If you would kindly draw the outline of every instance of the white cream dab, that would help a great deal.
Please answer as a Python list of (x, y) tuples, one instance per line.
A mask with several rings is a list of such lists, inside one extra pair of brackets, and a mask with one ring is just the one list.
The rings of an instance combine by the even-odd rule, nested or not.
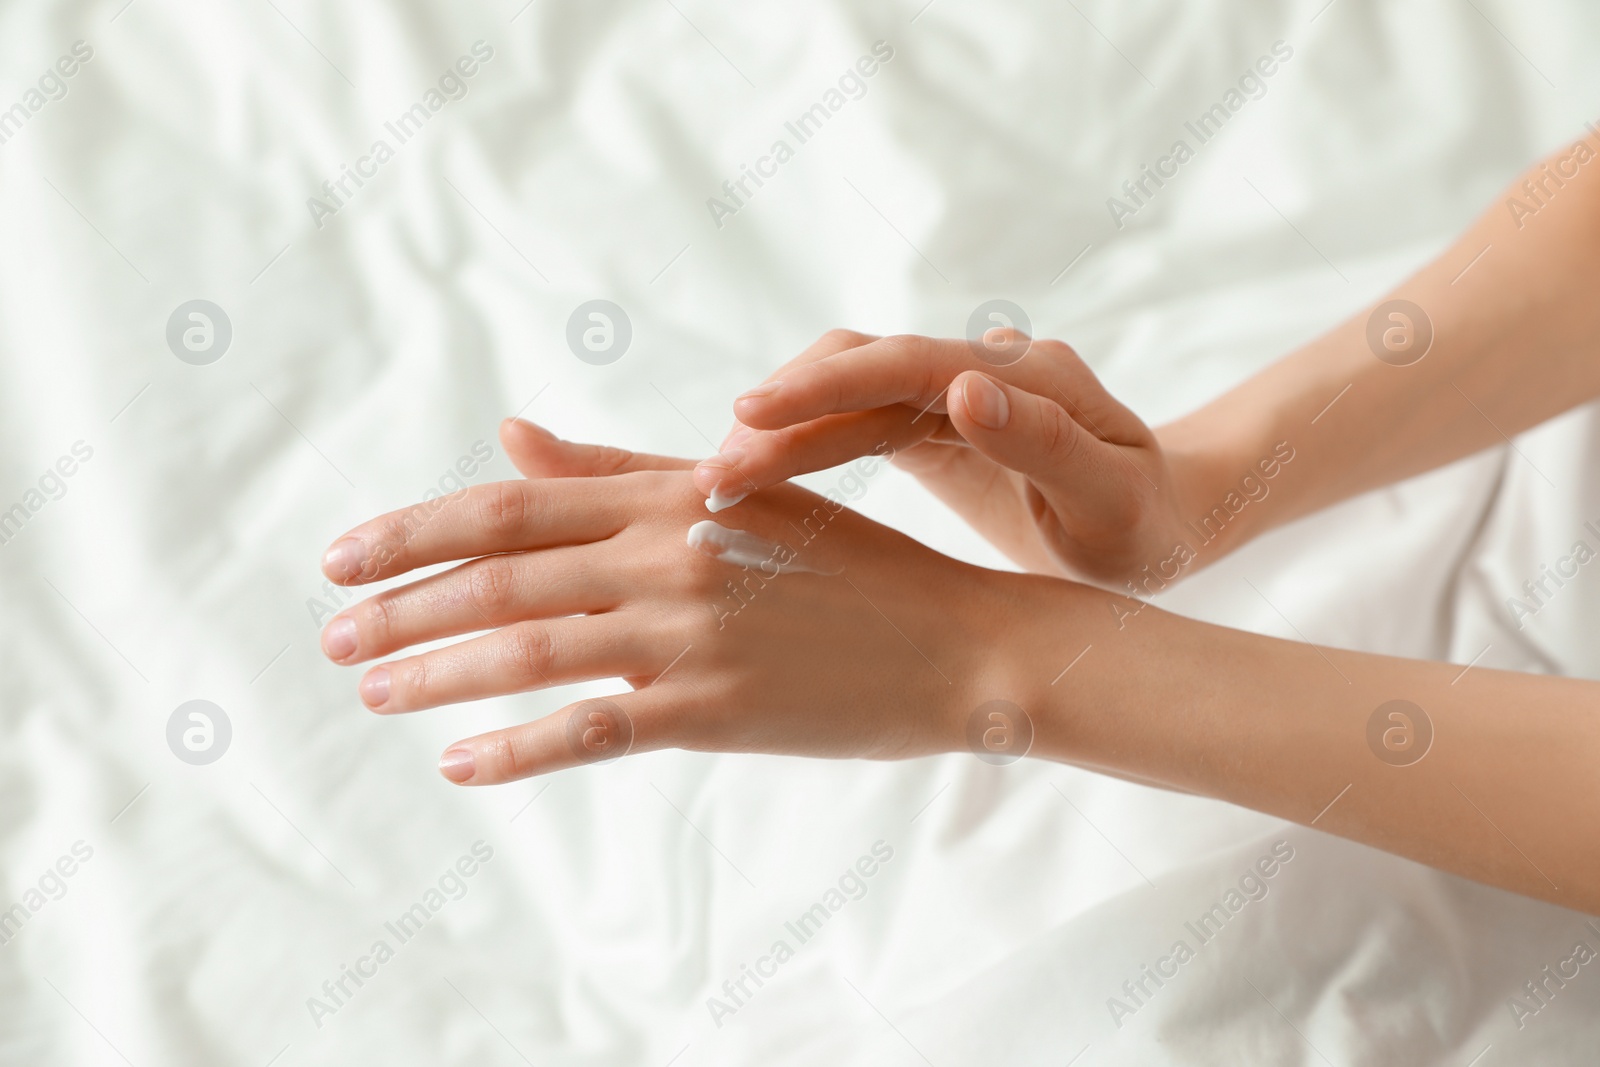
[(692, 525), (687, 532), (687, 546), (733, 565), (765, 570), (770, 574), (775, 567), (778, 573), (824, 573), (801, 563), (796, 557), (782, 561), (785, 556), (794, 557), (793, 551), (767, 541), (748, 532), (726, 528), (711, 520), (703, 520)]
[(743, 491), (724, 493), (721, 486), (716, 486), (706, 501), (706, 509), (712, 513), (716, 513), (733, 506), (747, 497), (748, 493)]

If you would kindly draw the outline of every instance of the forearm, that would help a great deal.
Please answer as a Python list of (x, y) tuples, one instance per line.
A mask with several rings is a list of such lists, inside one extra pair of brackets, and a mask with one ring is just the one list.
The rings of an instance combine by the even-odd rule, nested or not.
[[(1319, 648), (1212, 626), (1144, 607), (1086, 587), (1046, 581), (1029, 592), (1032, 624), (1006, 642), (1017, 647), (1018, 692), (1036, 721), (1035, 755), (1210, 796), (1337, 834), (1461, 875), (1588, 912), (1600, 913), (1600, 752), (1600, 684)], [(1041, 677), (1040, 663), (1067, 662), (1088, 645), (1088, 651), (1057, 683)], [(1397, 699), (1422, 709), (1390, 708), (1371, 726), (1377, 709)]]
[[(1271, 485), (1271, 499), (1243, 510), (1210, 553), (1217, 556), (1262, 531), (1349, 497), (1462, 458), (1600, 395), (1600, 186), (1599, 134), (1563, 149), (1516, 181), (1451, 249), (1379, 302), (1192, 414), (1157, 432), (1174, 465), (1193, 474), (1187, 507), (1200, 519), (1281, 441), (1295, 449), (1295, 459)], [(1377, 312), (1391, 300), (1406, 300), (1423, 311), (1409, 335), (1405, 310), (1397, 320)], [(1424, 355), (1419, 344), (1430, 324), (1433, 337)]]

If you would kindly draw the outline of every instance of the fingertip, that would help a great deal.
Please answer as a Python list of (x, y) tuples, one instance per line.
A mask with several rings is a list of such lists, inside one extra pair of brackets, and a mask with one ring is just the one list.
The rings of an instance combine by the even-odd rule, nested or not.
[(335, 662), (342, 663), (349, 660), (357, 651), (358, 643), (358, 632), (356, 622), (348, 615), (340, 615), (331, 620), (321, 634), (321, 647), (326, 657)]
[(742, 393), (736, 398), (736, 402), (743, 401), (759, 400), (775, 396), (781, 391), (784, 385), (783, 380), (779, 379), (763, 383)]
[(714, 514), (738, 504), (748, 496), (748, 492), (740, 490), (728, 490), (722, 486), (718, 486), (710, 491), (706, 503), (707, 510)]
[(713, 469), (704, 475), (697, 469), (694, 478), (694, 483), (699, 491), (706, 497), (704, 504), (707, 511), (714, 514), (732, 507), (743, 501), (757, 488), (745, 478), (744, 484), (731, 484), (725, 481), (729, 472)]
[(729, 448), (701, 462), (693, 471), (692, 480), (698, 490), (708, 496), (707, 509), (716, 512), (734, 505), (758, 488), (741, 466), (749, 459), (744, 449)]
[(788, 399), (787, 394), (779, 395), (785, 384), (782, 380), (764, 383), (736, 397), (733, 404), (736, 421), (743, 426), (752, 429), (782, 429), (787, 423), (781, 414), (782, 408), (781, 399)]
[(511, 443), (520, 438), (519, 424), (521, 420), (513, 416), (508, 416), (502, 420), (499, 426), (498, 435), (502, 445), (509, 447)]
[(541, 477), (554, 456), (553, 447), (560, 443), (560, 439), (548, 430), (528, 420), (514, 416), (503, 420), (500, 429), (500, 440), (509, 458), (520, 473), (529, 478)]
[(389, 700), (391, 685), (390, 672), (384, 667), (377, 667), (369, 671), (359, 684), (358, 691), (363, 702), (371, 711), (382, 711)]
[(505, 418), (500, 425), (500, 434), (502, 443), (519, 442), (530, 444), (555, 442), (559, 440), (554, 434), (542, 427), (518, 415)]
[(442, 754), (438, 765), (440, 773), (448, 780), (459, 785), (469, 784), (476, 773), (476, 758), (471, 749), (459, 744), (452, 747)]
[(347, 536), (339, 539), (326, 551), (321, 562), (322, 572), (332, 581), (339, 584), (347, 584), (360, 575), (365, 563), (366, 553), (364, 545), (357, 539)]
[(966, 415), (967, 411), (965, 404), (964, 390), (965, 382), (969, 377), (978, 372), (970, 371), (963, 371), (952, 378), (944, 393), (944, 405), (946, 414)]
[(734, 401), (733, 410), (738, 421), (742, 424), (752, 428), (765, 429), (774, 429), (781, 428), (783, 424), (779, 421), (769, 417), (769, 409), (773, 406), (764, 398), (739, 398)]
[(708, 498), (707, 508), (716, 511), (738, 502), (755, 489), (749, 478), (724, 466), (701, 464), (695, 468), (692, 474), (692, 481), (698, 491)]
[(479, 735), (459, 741), (450, 746), (440, 758), (440, 773), (456, 784), (475, 786), (491, 786), (529, 778), (565, 768), (584, 760), (567, 755), (573, 746), (571, 725), (565, 716), (558, 713), (518, 726)]
[(1004, 429), (1010, 421), (1011, 407), (1007, 388), (988, 375), (975, 371), (966, 371), (956, 377), (949, 390), (959, 399), (960, 415), (980, 429), (994, 431)]
[(692, 475), (692, 481), (698, 491), (707, 496), (711, 494), (725, 472), (721, 469), (707, 466), (702, 463), (694, 468)]

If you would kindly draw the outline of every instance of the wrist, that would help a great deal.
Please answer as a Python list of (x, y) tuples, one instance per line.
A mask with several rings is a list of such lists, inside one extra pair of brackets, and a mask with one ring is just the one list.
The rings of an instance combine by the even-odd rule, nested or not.
[(1192, 788), (1195, 783), (1181, 781), (1190, 769), (1191, 755), (1172, 748), (1177, 726), (1169, 717), (1185, 709), (1199, 711), (1210, 703), (1209, 691), (1217, 690), (1217, 665), (1259, 654), (1259, 637), (1219, 628), (1161, 610), (1144, 601), (1069, 581), (1028, 576), (1015, 592), (1018, 614), (1030, 623), (1004, 650), (1015, 699), (1027, 712), (1034, 732), (1030, 755), (1168, 787)]
[(997, 624), (986, 640), (982, 682), (966, 695), (957, 720), (955, 744), (990, 763), (1004, 764), (1024, 755), (1067, 763), (1080, 748), (1077, 733), (1095, 702), (1107, 696), (1100, 685), (1083, 686), (1101, 646), (1113, 645), (1121, 627), (1143, 610), (1156, 612), (1139, 601), (1070, 580), (1030, 574), (990, 572), (992, 595), (984, 613)]
[(1291, 482), (1283, 476), (1299, 455), (1295, 442), (1278, 432), (1280, 428), (1265, 418), (1254, 424), (1207, 408), (1156, 430), (1173, 488), (1169, 498), (1173, 514), (1174, 551), (1186, 559), (1181, 571), (1188, 573), (1213, 563), (1277, 524), (1285, 500), (1282, 489)]

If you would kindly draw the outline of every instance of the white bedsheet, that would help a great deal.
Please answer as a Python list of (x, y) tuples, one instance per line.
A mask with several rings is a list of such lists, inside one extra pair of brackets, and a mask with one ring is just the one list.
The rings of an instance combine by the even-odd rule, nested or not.
[[(997, 769), (957, 756), (888, 765), (659, 753), (492, 790), (454, 789), (432, 767), (449, 740), (558, 708), (571, 692), (526, 696), (400, 719), (372, 717), (317, 650), (318, 554), (333, 535), (374, 512), (414, 501), (485, 441), (495, 455), (470, 481), (513, 476), (493, 436), (499, 418), (522, 409), (566, 436), (695, 456), (725, 431), (730, 397), (830, 326), (959, 335), (978, 302), (1001, 295), (1025, 307), (1037, 332), (1072, 340), (1118, 394), (1154, 423), (1190, 408), (1380, 293), (1445, 246), (1513, 173), (1600, 114), (1596, 8), (1579, 0), (1185, 4), (711, 4), (475, 0), (465, 5), (111, 2), (0, 11), (0, 106), (26, 109), (0, 156), (0, 511), (23, 502), (28, 519), (0, 548), (0, 907), (25, 909), (0, 951), (0, 1060), (7, 1064), (1045, 1064), (1580, 1064), (1600, 1046), (1600, 973), (1590, 965), (1520, 1028), (1506, 1001), (1593, 931), (1578, 917), (1275, 820), (1039, 762)], [(1163, 599), (1163, 606), (1265, 633), (1462, 662), (1598, 677), (1596, 569), (1586, 567), (1519, 630), (1505, 602), (1600, 519), (1594, 417), (1582, 411), (1494, 451), (1278, 532)], [(1118, 230), (1105, 203), (1280, 40), (1293, 54), (1172, 182)], [(1294, 850), (1256, 900), (1117, 1027), (1107, 1003), (1280, 841)], [(894, 56), (719, 227), (708, 205), (880, 40)], [(960, 557), (999, 561), (956, 521), (893, 472), (875, 480), (860, 507)], [(580, 363), (563, 340), (572, 309), (600, 297), (627, 310), (634, 341), (611, 366)], [(180, 363), (164, 337), (173, 309), (200, 298), (225, 309), (233, 341), (215, 364)], [(188, 766), (167, 747), (173, 709), (200, 698), (225, 709), (233, 739), (217, 763)], [(878, 843), (892, 858), (804, 945), (785, 930)], [(387, 129), (481, 40), (493, 53), (405, 144)], [(796, 951), (730, 1015), (707, 1006), (781, 938)], [(394, 952), (336, 1004), (323, 990), (382, 939)], [(387, 927), (444, 880), (441, 905), (405, 943)], [(333, 205), (320, 188), (348, 165), (373, 175)], [(93, 52), (69, 79), (39, 81), (80, 40)], [(82, 441), (70, 478), (39, 480)]]

